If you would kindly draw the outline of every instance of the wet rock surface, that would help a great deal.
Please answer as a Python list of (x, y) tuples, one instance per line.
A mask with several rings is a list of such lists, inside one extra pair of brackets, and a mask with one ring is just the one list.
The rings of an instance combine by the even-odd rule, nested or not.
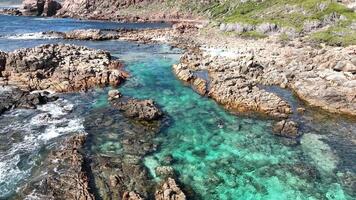
[(143, 160), (144, 156), (156, 150), (157, 144), (154, 140), (160, 129), (160, 122), (153, 124), (147, 124), (141, 121), (140, 122), (134, 121), (128, 118), (113, 106), (112, 108), (102, 108), (98, 109), (87, 118), (85, 124), (86, 130), (89, 134), (87, 147), (90, 148), (90, 167), (92, 171), (94, 183), (97, 195), (104, 199), (149, 199), (153, 197), (156, 183), (150, 176), (148, 171), (143, 165)]
[(90, 193), (89, 179), (88, 175), (84, 167), (85, 159), (81, 152), (86, 139), (85, 134), (79, 134), (66, 140), (58, 147), (50, 152), (47, 158), (43, 161), (44, 163), (46, 173), (40, 173), (38, 177), (35, 178), (26, 185), (23, 190), (23, 194), (36, 199), (80, 199), (93, 200), (96, 198)]
[(109, 86), (107, 85), (118, 86), (128, 75), (123, 71), (123, 67), (121, 63), (112, 59), (109, 53), (104, 51), (91, 49), (72, 45), (55, 44), (53, 45), (45, 45), (28, 49), (22, 49), (11, 52), (6, 56), (6, 64), (2, 74), (7, 84), (11, 85), (15, 85), (28, 90), (42, 90), (46, 89), (58, 92), (85, 91), (96, 86)]
[(48, 102), (57, 100), (57, 97), (45, 92), (31, 93), (30, 92), (21, 90), (17, 88), (7, 87), (0, 86), (0, 115), (4, 112), (11, 109), (19, 108), (23, 108), (27, 109), (34, 108), (38, 105), (46, 104)]

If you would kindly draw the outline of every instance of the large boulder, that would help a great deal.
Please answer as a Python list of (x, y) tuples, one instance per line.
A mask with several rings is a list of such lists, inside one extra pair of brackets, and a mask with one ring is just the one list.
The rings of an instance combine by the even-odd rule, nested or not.
[(126, 116), (130, 118), (138, 119), (139, 120), (150, 121), (159, 119), (162, 115), (162, 113), (152, 100), (142, 100), (123, 98), (122, 98), (112, 101), (112, 103), (116, 109), (117, 108), (122, 111), (123, 111)]
[(71, 45), (57, 44), (45, 45), (37, 47), (17, 50), (8, 54), (4, 71), (2, 73), (9, 83), (30, 90), (43, 90), (47, 89), (58, 92), (85, 91), (93, 87), (110, 85), (117, 86), (128, 76), (123, 70), (123, 65), (117, 61), (113, 60), (108, 52)]
[(56, 1), (52, 0), (24, 0), (21, 10), (23, 15), (30, 16), (54, 16), (57, 12), (62, 7), (61, 4)]

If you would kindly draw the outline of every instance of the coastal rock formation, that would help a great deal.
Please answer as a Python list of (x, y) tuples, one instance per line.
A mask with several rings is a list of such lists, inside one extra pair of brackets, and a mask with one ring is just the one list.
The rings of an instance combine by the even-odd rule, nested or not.
[(208, 95), (228, 108), (234, 110), (246, 112), (261, 112), (273, 117), (287, 117), (291, 112), (290, 105), (275, 94), (267, 91), (263, 87), (274, 85), (290, 89), (301, 99), (313, 106), (322, 108), (330, 112), (352, 115), (356, 116), (356, 75), (355, 70), (356, 62), (355, 58), (356, 52), (355, 46), (343, 47), (336, 47), (324, 46), (317, 48), (309, 46), (302, 41), (296, 40), (290, 41), (288, 45), (281, 44), (274, 38), (269, 38), (258, 40), (248, 40), (236, 38), (224, 37), (215, 34), (213, 38), (210, 32), (209, 36), (202, 34), (192, 42), (201, 47), (190, 47), (182, 57), (179, 65), (172, 67), (178, 78), (193, 85), (195, 79), (194, 72), (205, 70), (209, 72), (209, 81)]
[(84, 157), (80, 152), (83, 147), (86, 137), (83, 133), (77, 135), (65, 140), (58, 149), (53, 150), (45, 160), (45, 169), (46, 173), (40, 173), (39, 177), (36, 178), (25, 186), (22, 193), (36, 197), (41, 197), (41, 199), (78, 199), (93, 200), (96, 198), (91, 194), (89, 184), (89, 178), (84, 167)]
[(124, 112), (124, 114), (128, 117), (132, 118), (146, 121), (150, 121), (159, 119), (162, 115), (162, 113), (157, 107), (152, 100), (140, 100), (124, 98), (120, 98), (112, 101), (113, 106)]
[(155, 200), (185, 200), (186, 198), (185, 194), (182, 191), (176, 183), (174, 179), (170, 178), (169, 178), (158, 188), (157, 189), (155, 195)]
[(42, 90), (47, 89), (59, 92), (66, 92), (84, 90), (84, 91), (96, 86), (105, 86), (109, 85), (116, 86), (123, 82), (128, 75), (123, 70), (122, 64), (117, 61), (113, 60), (108, 52), (70, 45), (55, 44), (53, 45), (45, 45), (33, 48), (17, 50), (8, 54), (6, 58), (6, 63), (5, 68), (2, 72), (2, 75), (10, 85), (15, 85), (28, 90)]
[(52, 16), (56, 14), (58, 10), (62, 8), (61, 4), (54, 0), (24, 0), (22, 5), (21, 12), (23, 15), (30, 16)]
[(79, 29), (81, 30), (76, 30), (64, 33), (64, 39), (68, 39), (85, 40), (104, 40), (119, 39), (119, 36), (118, 31), (113, 30), (111, 31), (105, 31), (97, 29)]
[[(250, 61), (230, 62), (229, 60), (219, 59), (211, 60), (211, 57), (205, 57), (200, 49), (195, 49), (184, 54), (181, 59), (181, 64), (173, 66), (173, 69), (178, 78), (194, 86), (200, 94), (208, 93), (208, 95), (223, 105), (228, 109), (234, 111), (248, 113), (259, 113), (267, 115), (274, 118), (286, 118), (292, 112), (289, 104), (276, 95), (259, 88), (256, 79), (262, 73), (263, 69), (259, 64)], [(202, 81), (193, 73), (200, 70), (208, 70), (210, 80), (208, 89), (206, 81)]]
[(31, 92), (21, 90), (17, 88), (7, 87), (0, 86), (0, 115), (4, 112), (11, 109), (18, 108), (24, 108), (28, 109), (30, 108), (34, 108), (38, 105), (46, 104), (48, 102), (53, 101), (57, 99), (57, 97), (49, 95), (49, 94), (44, 92), (42, 93), (29, 93)]
[[(81, 18), (90, 19), (108, 20), (129, 21), (136, 21), (140, 22), (147, 21), (174, 21), (178, 20), (182, 18), (192, 19), (193, 17), (192, 12), (184, 12), (184, 10), (179, 9), (179, 6), (174, 6), (176, 7), (169, 6), (170, 1), (160, 0), (114, 0), (98, 1), (76, 0), (66, 0), (62, 3), (63, 7), (59, 11), (57, 15), (63, 17)], [(206, 1), (197, 1), (197, 3), (202, 4), (207, 4), (214, 0), (210, 0)], [(186, 4), (185, 1), (178, 0), (175, 4)], [(141, 8), (145, 8), (144, 12), (140, 7)]]

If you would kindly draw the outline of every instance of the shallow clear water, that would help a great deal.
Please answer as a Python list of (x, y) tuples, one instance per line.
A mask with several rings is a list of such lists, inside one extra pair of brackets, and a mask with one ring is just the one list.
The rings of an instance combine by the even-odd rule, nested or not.
[[(0, 49), (6, 50), (45, 43), (61, 42), (72, 43), (107, 50), (124, 61), (132, 77), (119, 89), (123, 94), (142, 99), (154, 99), (168, 118), (169, 125), (165, 126), (155, 140), (159, 147), (158, 151), (145, 157), (144, 162), (154, 179), (160, 179), (155, 176), (155, 167), (167, 164), (167, 158), (173, 160), (170, 165), (177, 171), (179, 181), (185, 185), (188, 194), (193, 195), (195, 199), (306, 199), (355, 199), (356, 147), (355, 143), (356, 127), (354, 121), (341, 118), (337, 119), (316, 111), (307, 111), (305, 115), (297, 117), (304, 123), (302, 129), (305, 134), (302, 138), (300, 145), (288, 145), (288, 142), (271, 134), (271, 121), (252, 117), (241, 117), (230, 114), (210, 99), (200, 96), (177, 80), (171, 70), (171, 65), (178, 62), (180, 50), (163, 45), (138, 45), (133, 43), (114, 41), (95, 42), (91, 41), (31, 40), (16, 40), (0, 39)], [(34, 124), (27, 123), (40, 112), (49, 112), (45, 109), (38, 111), (16, 111), (0, 117), (0, 128), (9, 131), (1, 132), (0, 164), (6, 165), (12, 162), (14, 166), (7, 171), (0, 171), (0, 187), (0, 198), (18, 187), (30, 176), (32, 167), (36, 165), (40, 159), (36, 154), (56, 144), (57, 140), (72, 134), (83, 128), (80, 120), (98, 109), (108, 106), (106, 91), (98, 89), (86, 94), (74, 94), (62, 96), (74, 105), (74, 111), (66, 115), (67, 120), (78, 120), (75, 130), (65, 129), (72, 126), (69, 121), (59, 122), (52, 129), (50, 124)], [(115, 148), (115, 151), (120, 152), (121, 143), (108, 139), (95, 144), (102, 150)], [(27, 144), (25, 138), (32, 134), (37, 145), (33, 150), (29, 149), (21, 153), (19, 146)], [(22, 32), (33, 31), (32, 26), (26, 29), (20, 18), (10, 17), (9, 19), (18, 20), (16, 27), (22, 25)], [(84, 21), (79, 23), (85, 26), (111, 27), (111, 23), (100, 23), (96, 25)], [(65, 30), (67, 24), (61, 19), (51, 19), (49, 24), (61, 24)], [(9, 152), (13, 159), (18, 155), (30, 155), (29, 159), (19, 158), (13, 161), (9, 159)], [(287, 99), (297, 102), (289, 93), (283, 93)], [(13, 25), (1, 28), (10, 34)], [(27, 19), (35, 24), (41, 23), (35, 18)], [(13, 169), (19, 176), (9, 176)], [(20, 126), (23, 120), (30, 126)], [(89, 134), (101, 134), (98, 130)], [(11, 126), (7, 125), (12, 120)]]

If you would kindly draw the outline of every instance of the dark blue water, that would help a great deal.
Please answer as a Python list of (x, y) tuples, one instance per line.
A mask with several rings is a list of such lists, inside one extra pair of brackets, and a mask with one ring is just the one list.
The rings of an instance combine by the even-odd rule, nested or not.
[[(144, 162), (151, 173), (152, 179), (158, 180), (154, 172), (156, 167), (162, 164), (165, 157), (170, 156), (174, 161), (171, 165), (177, 172), (179, 180), (188, 187), (194, 190), (198, 199), (240, 199), (244, 200), (249, 199), (325, 199), (332, 200), (355, 199), (355, 194), (355, 141), (356, 127), (354, 121), (341, 118), (337, 118), (314, 111), (308, 111), (302, 118), (304, 135), (301, 140), (301, 144), (296, 146), (288, 146), (284, 139), (273, 136), (271, 132), (271, 121), (263, 119), (236, 116), (227, 112), (213, 101), (199, 95), (176, 79), (171, 70), (171, 65), (178, 62), (180, 50), (164, 45), (140, 45), (130, 42), (114, 41), (74, 41), (6, 38), (10, 35), (52, 30), (62, 31), (80, 28), (113, 28), (124, 27), (145, 28), (167, 26), (160, 24), (122, 24), (103, 22), (81, 21), (69, 19), (56, 19), (9, 17), (0, 16), (8, 22), (0, 21), (3, 37), (0, 41), (0, 50), (8, 51), (22, 47), (31, 47), (40, 44), (61, 42), (87, 46), (93, 48), (107, 50), (124, 61), (131, 77), (119, 90), (126, 95), (142, 99), (154, 99), (162, 109), (171, 123), (160, 132), (155, 141), (160, 145), (158, 151), (145, 157)], [(0, 118), (0, 198), (10, 196), (30, 178), (34, 168), (38, 167), (38, 162), (41, 158), (41, 149), (56, 145), (59, 138), (66, 137), (80, 131), (84, 131), (83, 116), (87, 115), (99, 108), (108, 106), (106, 90), (97, 89), (85, 94), (64, 95), (65, 103), (57, 102), (46, 105), (37, 110), (22, 110), (10, 112)], [(115, 148), (119, 153), (121, 145), (118, 141), (104, 140), (97, 144), (100, 151), (111, 151)], [(45, 123), (38, 119), (39, 114), (50, 113), (59, 119)], [(293, 103), (297, 101), (286, 90), (282, 95)], [(74, 110), (67, 114), (62, 104), (73, 106)], [(119, 134), (116, 129), (111, 131), (115, 134)]]

